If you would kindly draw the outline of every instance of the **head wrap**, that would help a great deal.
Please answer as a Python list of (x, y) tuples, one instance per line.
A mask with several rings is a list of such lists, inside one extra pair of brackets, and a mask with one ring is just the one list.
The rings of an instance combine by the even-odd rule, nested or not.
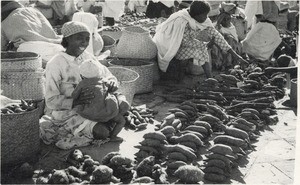
[(75, 21), (72, 21), (65, 23), (63, 26), (61, 31), (63, 36), (66, 37), (68, 37), (75, 34), (82, 32), (86, 32), (90, 33), (90, 31), (88, 27), (83, 23)]
[(18, 2), (14, 0), (10, 1), (1, 1), (1, 20), (3, 20), (8, 17), (9, 14), (13, 11), (18, 8), (20, 8), (24, 7), (23, 5)]
[(85, 60), (85, 61), (81, 63), (79, 67), (79, 71), (82, 76), (86, 78), (94, 78), (99, 77), (100, 71), (99, 73), (100, 64), (92, 60)]
[(228, 3), (222, 2), (221, 5), (221, 11), (229, 13), (229, 12), (235, 8), (236, 8), (236, 5), (233, 3)]

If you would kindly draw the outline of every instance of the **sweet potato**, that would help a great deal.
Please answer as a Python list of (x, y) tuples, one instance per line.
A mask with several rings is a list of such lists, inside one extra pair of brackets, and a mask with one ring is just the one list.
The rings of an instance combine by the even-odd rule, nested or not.
[(189, 130), (200, 133), (203, 135), (208, 136), (209, 134), (208, 130), (204, 127), (202, 126), (191, 125), (187, 127), (186, 126), (185, 130)]
[(143, 138), (147, 139), (148, 138), (156, 139), (162, 142), (166, 140), (166, 138), (164, 134), (162, 132), (158, 131), (153, 131), (155, 132), (149, 132), (145, 134), (144, 134)]
[(179, 152), (170, 152), (168, 155), (168, 159), (176, 161), (190, 162), (190, 160), (183, 154)]
[(174, 141), (178, 143), (183, 142), (191, 142), (195, 143), (196, 146), (203, 146), (203, 142), (194, 134), (192, 133), (186, 133), (178, 137), (174, 137)]
[(204, 179), (212, 182), (223, 183), (227, 179), (225, 175), (218, 174), (214, 173), (205, 173), (204, 175)]
[(185, 166), (181, 166), (174, 172), (174, 176), (178, 178), (179, 178), (181, 183), (195, 184), (203, 180), (204, 173), (203, 172), (201, 169), (195, 166), (191, 165), (183, 165)]
[(214, 153), (217, 153), (223, 155), (230, 155), (234, 156), (234, 154), (231, 148), (231, 147), (228, 146), (223, 144), (215, 144), (208, 150)]
[(166, 145), (164, 146), (164, 150), (168, 152), (168, 153), (173, 152), (179, 152), (183, 154), (187, 157), (189, 161), (192, 161), (196, 159), (197, 157), (194, 150), (186, 146), (179, 144), (175, 144), (177, 145)]
[(138, 143), (142, 144), (140, 145), (146, 146), (157, 147), (161, 147), (162, 143), (163, 144), (160, 140), (152, 138), (147, 138), (142, 141)]
[(220, 144), (231, 145), (239, 147), (246, 148), (247, 146), (247, 145), (246, 141), (239, 138), (233, 137), (234, 136), (223, 135), (219, 135), (217, 136), (213, 139), (213, 140), (215, 144)]

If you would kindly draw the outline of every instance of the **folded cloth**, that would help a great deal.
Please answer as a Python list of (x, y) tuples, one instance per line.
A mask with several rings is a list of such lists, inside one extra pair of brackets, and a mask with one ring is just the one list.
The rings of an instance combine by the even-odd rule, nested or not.
[(252, 28), (246, 37), (241, 43), (242, 43), (243, 51), (248, 54), (249, 54), (254, 57), (261, 60), (268, 60), (275, 50), (278, 47), (282, 40), (280, 37), (279, 33), (275, 26), (273, 24), (267, 23), (259, 22)]

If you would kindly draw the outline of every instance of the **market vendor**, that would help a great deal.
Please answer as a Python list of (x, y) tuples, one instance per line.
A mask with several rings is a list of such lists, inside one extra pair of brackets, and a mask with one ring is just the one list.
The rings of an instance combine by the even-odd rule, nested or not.
[(211, 70), (207, 48), (207, 43), (212, 40), (225, 52), (231, 53), (234, 58), (242, 64), (247, 64), (247, 62), (233, 50), (220, 33), (216, 30), (208, 17), (207, 17), (210, 10), (210, 7), (208, 3), (204, 1), (194, 1), (191, 5), (189, 9), (183, 9), (173, 14), (163, 23), (157, 26), (156, 33), (153, 39), (157, 46), (158, 50), (158, 64), (162, 72), (168, 72), (169, 64), (174, 63), (181, 65), (176, 73), (179, 78), (183, 75), (185, 69), (182, 69), (188, 62), (192, 60), (194, 65), (202, 66), (207, 78), (211, 77)]
[(99, 5), (101, 5), (103, 9), (103, 16), (104, 16), (106, 21), (106, 25), (110, 26), (114, 26), (115, 22), (120, 20), (118, 19), (124, 14), (125, 4), (125, 0), (116, 1), (114, 0), (106, 0), (102, 2), (101, 0), (99, 3)]
[[(251, 29), (245, 39), (241, 41), (243, 50), (246, 53), (252, 58), (263, 61), (268, 61), (271, 57), (275, 50), (282, 42), (279, 32), (277, 29), (276, 24), (279, 16), (278, 11), (279, 13), (279, 8), (280, 2), (276, 1), (247, 1), (246, 7), (245, 11), (247, 16), (248, 22), (248, 27), (250, 23)], [(256, 21), (254, 22), (250, 21), (254, 17)]]
[[(235, 4), (231, 3), (221, 3), (220, 13), (217, 17), (216, 25), (215, 26), (218, 31), (223, 35), (225, 39), (235, 52), (239, 54), (240, 56), (242, 53), (242, 47), (240, 42), (239, 41), (237, 31), (235, 26), (232, 21), (232, 15), (236, 13), (235, 8), (236, 10), (236, 8)], [(212, 45), (212, 52), (211, 50), (212, 60), (215, 68), (221, 70), (230, 69), (228, 68), (233, 68), (233, 66), (237, 64), (237, 63), (231, 55), (231, 54), (226, 52), (222, 52), (221, 48), (215, 45)]]
[[(63, 39), (62, 44), (66, 49), (66, 52), (61, 52), (52, 58), (47, 65), (46, 70), (45, 96), (46, 108), (45, 114), (40, 121), (40, 138), (47, 144), (55, 143), (58, 148), (65, 149), (89, 145), (93, 141), (98, 140), (100, 143), (108, 140), (112, 141), (121, 141), (122, 138), (118, 138), (117, 135), (121, 130), (120, 126), (116, 131), (113, 123), (99, 122), (92, 121), (81, 116), (79, 114), (76, 109), (77, 105), (84, 105), (93, 103), (99, 101), (94, 99), (96, 92), (89, 86), (81, 90), (79, 95), (74, 99), (72, 98), (72, 94), (76, 86), (79, 85), (82, 80), (80, 72), (80, 65), (87, 60), (98, 61), (92, 55), (85, 51), (89, 43), (90, 33), (88, 28), (84, 23), (72, 21), (64, 24), (62, 28)], [(117, 88), (117, 82), (116, 77), (112, 75), (108, 68), (98, 63), (97, 65), (99, 74), (106, 83), (105, 84), (113, 93)]]
[(175, 4), (174, 0), (149, 0), (148, 5), (146, 11), (146, 16), (149, 18), (161, 18), (159, 17), (167, 18), (174, 12)]
[(41, 41), (49, 43), (54, 43), (59, 44), (61, 41), (61, 37), (56, 34), (49, 22), (43, 14), (39, 11), (33, 8), (29, 7), (25, 7), (16, 1), (1, 1), (1, 50), (8, 50), (8, 44), (12, 43), (15, 48), (18, 48), (20, 44), (30, 41)]

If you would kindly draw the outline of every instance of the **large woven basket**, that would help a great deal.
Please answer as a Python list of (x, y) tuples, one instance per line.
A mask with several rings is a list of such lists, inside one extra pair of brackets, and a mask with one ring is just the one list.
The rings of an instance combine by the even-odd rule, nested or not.
[(121, 67), (110, 66), (108, 68), (113, 75), (117, 78), (120, 84), (119, 83), (119, 87), (118, 92), (122, 93), (126, 98), (130, 105), (132, 104), (134, 95), (135, 95), (136, 89), (136, 83), (139, 77), (139, 74), (136, 72), (132, 70), (127, 68)]
[(29, 99), (40, 100), (44, 99), (45, 91), (44, 82), (45, 80), (44, 75), (44, 71), (37, 71), (35, 72), (6, 72), (1, 73), (1, 89), (3, 90), (2, 94), (12, 99)]
[(36, 155), (40, 148), (39, 129), (39, 109), (34, 109), (34, 110), (27, 112), (15, 114), (9, 114), (1, 115), (1, 162), (3, 166), (9, 166), (25, 162), (25, 161), (36, 158), (35, 154)]
[(1, 52), (1, 72), (12, 71), (35, 71), (40, 69), (41, 67), (42, 69), (42, 60), (41, 56), (35, 53), (31, 52), (13, 52), (9, 51), (11, 52)]
[(132, 26), (130, 27), (126, 27), (122, 32), (122, 36), (121, 36), (116, 48), (117, 57), (122, 58), (127, 58), (146, 59), (151, 59), (157, 56), (157, 49), (156, 45), (153, 41), (149, 31), (141, 27), (137, 26)]
[(116, 40), (110, 36), (108, 35), (102, 35), (103, 43), (104, 41), (104, 46), (102, 50), (102, 52), (109, 50), (111, 51), (111, 56), (115, 56), (116, 54)]
[(146, 60), (136, 59), (115, 59), (109, 62), (109, 66), (111, 66), (115, 65), (120, 66), (131, 69), (135, 71), (139, 74), (139, 78), (136, 82), (136, 94), (145, 93), (151, 92), (153, 89), (153, 78), (154, 64), (150, 62), (144, 61)]

